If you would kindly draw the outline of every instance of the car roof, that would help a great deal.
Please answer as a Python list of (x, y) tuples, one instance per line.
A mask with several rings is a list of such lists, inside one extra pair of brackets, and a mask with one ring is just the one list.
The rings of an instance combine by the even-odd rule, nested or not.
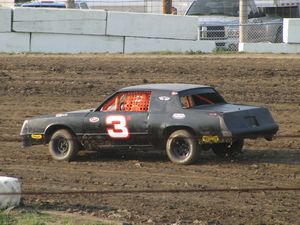
[(142, 91), (151, 90), (157, 90), (170, 91), (174, 91), (178, 92), (190, 89), (201, 88), (209, 87), (211, 86), (201, 85), (186, 84), (172, 83), (162, 83), (160, 84), (149, 84), (132, 86), (126, 87), (121, 89), (120, 91), (133, 91), (138, 90)]

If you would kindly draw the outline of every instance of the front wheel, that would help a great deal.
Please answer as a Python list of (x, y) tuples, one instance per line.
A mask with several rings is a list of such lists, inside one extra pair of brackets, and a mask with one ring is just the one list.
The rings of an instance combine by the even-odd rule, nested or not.
[(234, 158), (238, 156), (242, 151), (244, 143), (244, 141), (243, 139), (239, 139), (229, 144), (230, 143), (226, 143), (216, 144), (212, 145), (212, 149), (215, 154), (223, 158)]
[(168, 156), (171, 161), (177, 164), (183, 164), (185, 165), (194, 163), (198, 158), (199, 152), (199, 147), (194, 136), (189, 132), (185, 130), (177, 130), (172, 133), (169, 137), (166, 144), (166, 151)]
[(79, 144), (76, 138), (72, 133), (67, 130), (63, 129), (57, 131), (53, 134), (49, 143), (49, 151), (53, 159), (60, 161), (71, 161), (76, 155), (79, 149)]

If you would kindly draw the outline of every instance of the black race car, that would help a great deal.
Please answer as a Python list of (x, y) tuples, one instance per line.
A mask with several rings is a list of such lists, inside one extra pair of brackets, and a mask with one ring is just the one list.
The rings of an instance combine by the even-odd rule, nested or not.
[(70, 161), (74, 158), (79, 150), (85, 149), (89, 150), (110, 147), (120, 148), (125, 147), (141, 147), (152, 146), (158, 149), (165, 149), (170, 160), (179, 164), (191, 164), (197, 159), (200, 151), (211, 149), (219, 156), (230, 157), (237, 155), (241, 152), (245, 138), (257, 138), (262, 137), (270, 141), (279, 129), (267, 108), (262, 107), (228, 104), (214, 88), (207, 86), (184, 84), (148, 84), (123, 88), (109, 97), (95, 109), (83, 110), (44, 116), (39, 116), (26, 120), (23, 125), (20, 133), (23, 139), (23, 147), (40, 144), (49, 144), (50, 153), (54, 159)]

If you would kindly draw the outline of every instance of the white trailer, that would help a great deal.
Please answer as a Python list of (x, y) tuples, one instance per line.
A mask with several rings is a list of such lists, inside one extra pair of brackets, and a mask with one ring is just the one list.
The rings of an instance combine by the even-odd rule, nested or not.
[(265, 13), (270, 14), (276, 14), (284, 18), (296, 18), (300, 17), (300, 0), (255, 0), (256, 5), (264, 10)]

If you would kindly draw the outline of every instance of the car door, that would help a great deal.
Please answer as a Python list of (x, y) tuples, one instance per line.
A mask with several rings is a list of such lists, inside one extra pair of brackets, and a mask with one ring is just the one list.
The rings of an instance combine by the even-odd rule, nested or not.
[(84, 136), (89, 138), (99, 146), (104, 145), (146, 145), (149, 143), (148, 136), (148, 125), (149, 107), (151, 92), (137, 91), (131, 92), (120, 92), (110, 98), (97, 110), (88, 114), (85, 119), (84, 124)]

